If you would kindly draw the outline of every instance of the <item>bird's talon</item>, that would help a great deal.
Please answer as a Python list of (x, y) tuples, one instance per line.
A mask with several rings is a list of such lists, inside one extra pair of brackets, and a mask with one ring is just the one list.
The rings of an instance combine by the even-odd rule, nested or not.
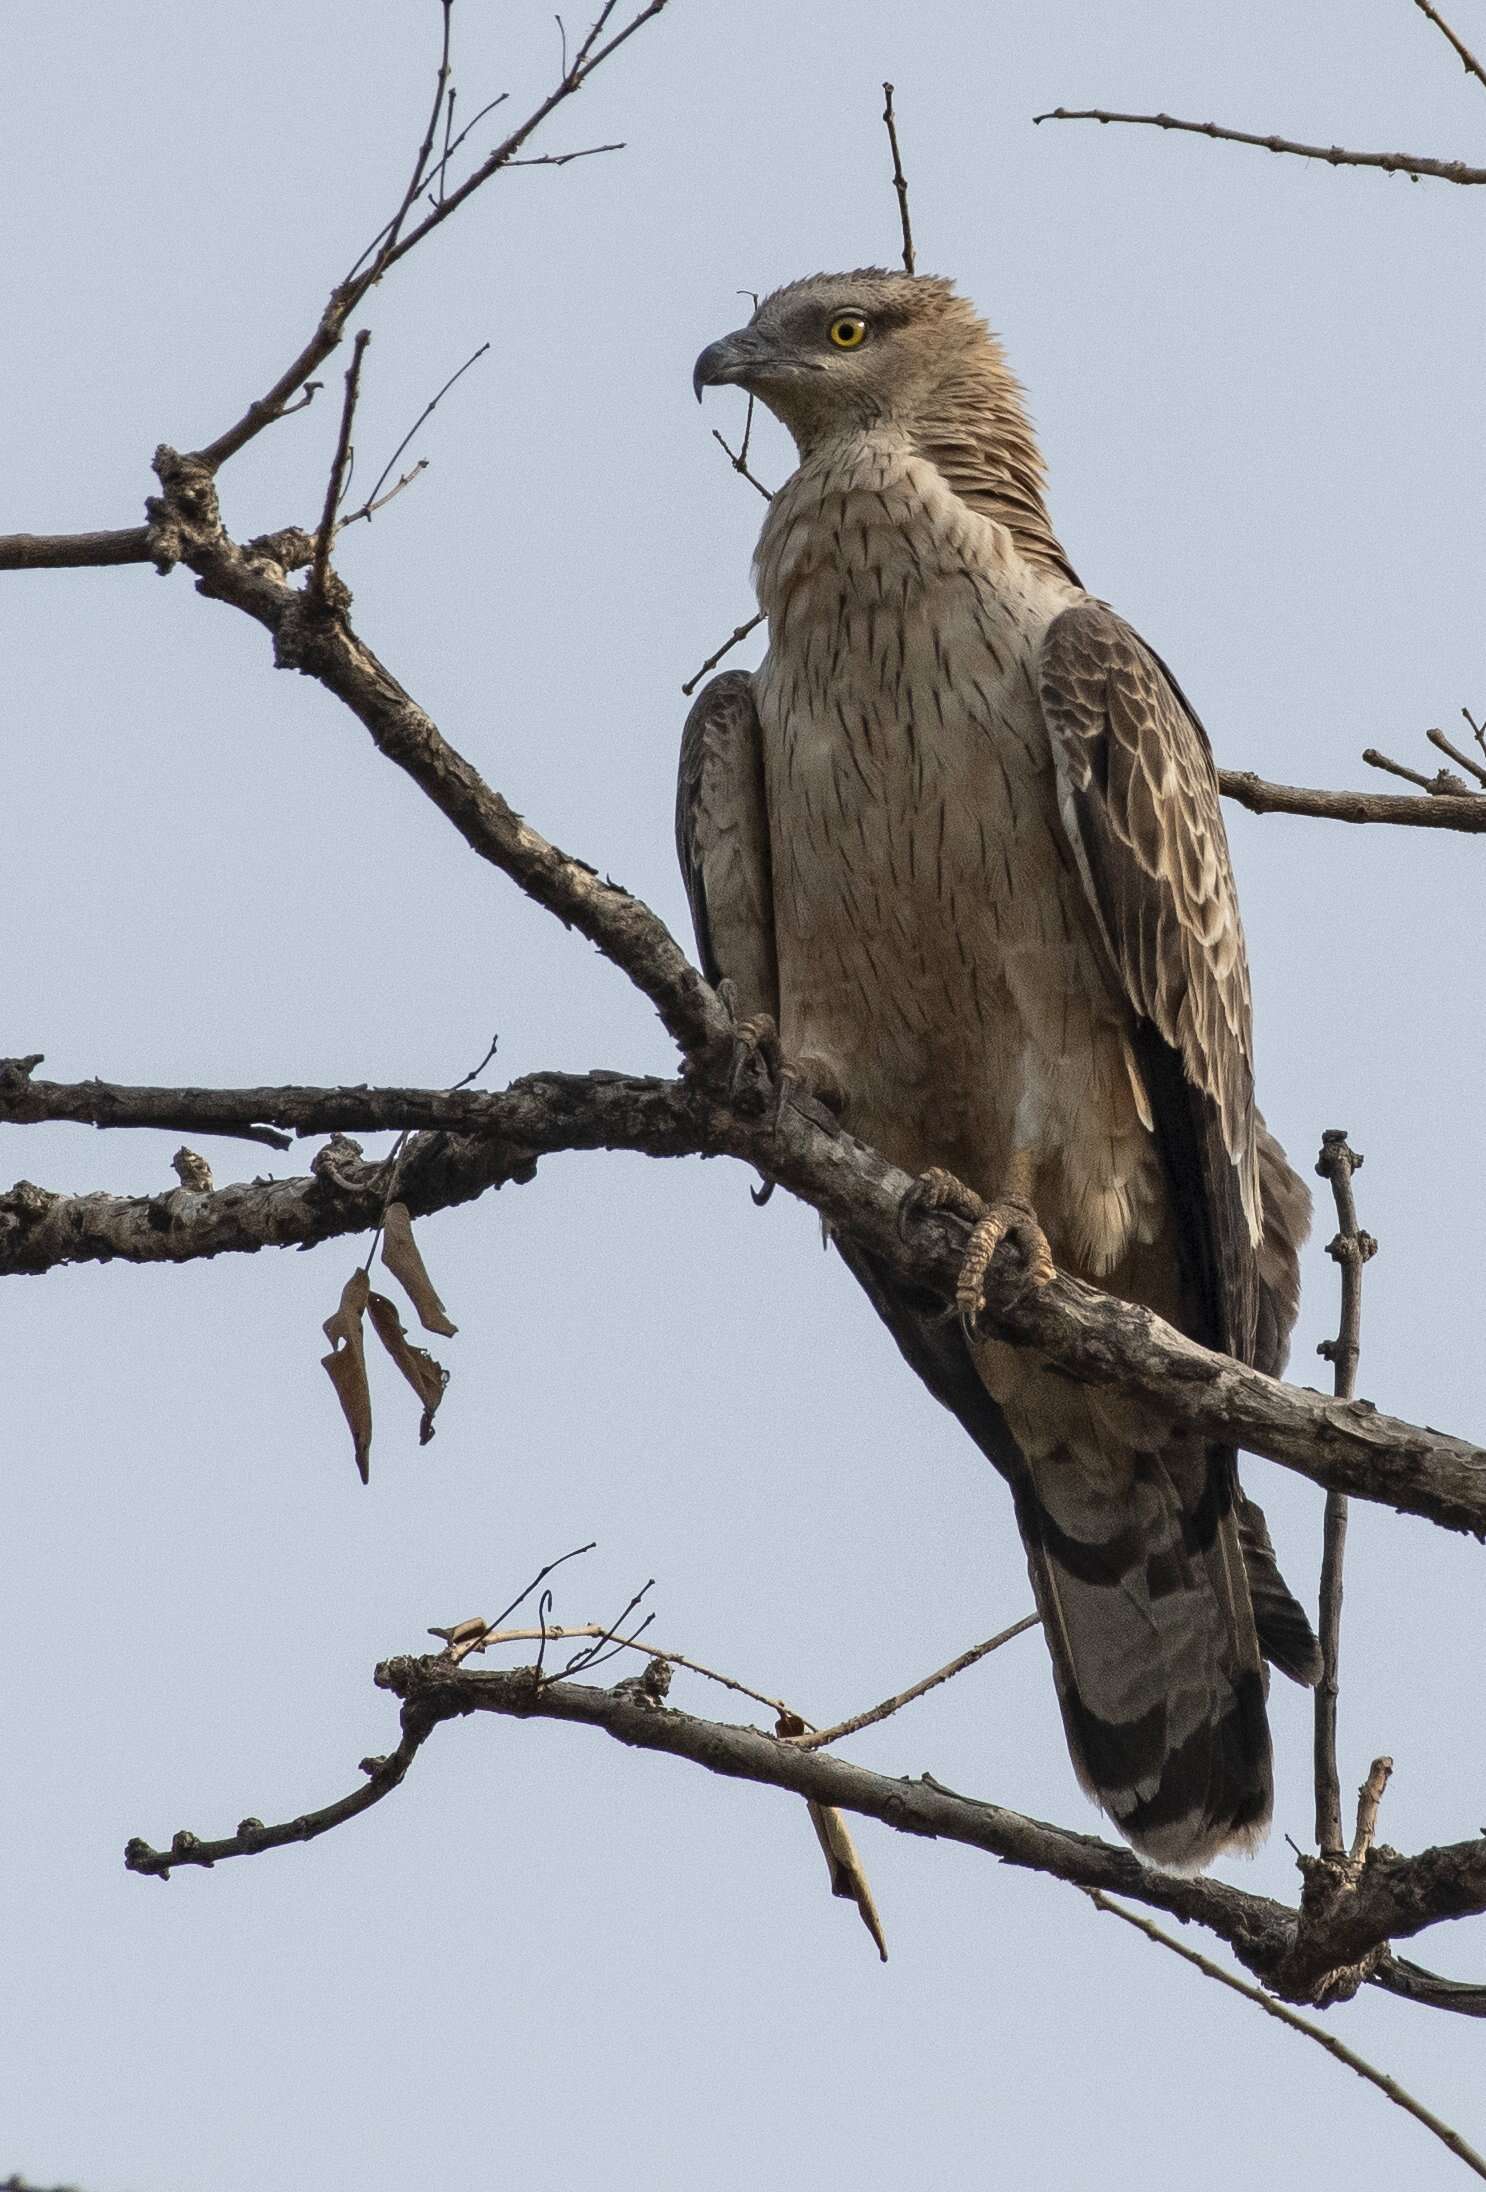
[(785, 1065), (776, 1022), (768, 1014), (760, 1014), (741, 1020), (735, 1020), (733, 1052), (729, 1070), (728, 1087), (730, 1100), (736, 1102), (753, 1076), (757, 1065), (761, 1065), (772, 1083)]
[(1047, 1286), (1056, 1274), (1049, 1243), (1028, 1200), (1020, 1196), (1007, 1196), (994, 1202), (975, 1223), (962, 1261), (955, 1292), (955, 1306), (968, 1339), (973, 1337), (987, 1275), (1003, 1244), (1010, 1241), (1020, 1252), (1021, 1265), (1016, 1291)]
[(910, 1222), (926, 1212), (945, 1213), (972, 1227), (985, 1216), (987, 1207), (983, 1199), (945, 1168), (931, 1167), (917, 1177), (900, 1201), (897, 1220), (900, 1235), (906, 1237)]
[(827, 1132), (837, 1133), (839, 1116), (846, 1104), (846, 1091), (829, 1063), (811, 1053), (792, 1059), (783, 1048), (776, 1021), (770, 1015), (760, 1014), (735, 1022), (734, 1046), (729, 1075), (729, 1099), (735, 1103), (761, 1068), (771, 1086), (767, 1106), (771, 1130), (777, 1130), (787, 1104), (795, 1106)]

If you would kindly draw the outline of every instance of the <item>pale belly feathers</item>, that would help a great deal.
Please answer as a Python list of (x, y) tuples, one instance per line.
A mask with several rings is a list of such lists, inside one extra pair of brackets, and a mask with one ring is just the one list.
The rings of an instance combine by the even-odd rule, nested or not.
[(756, 680), (768, 789), (782, 1040), (787, 1051), (819, 1063), (848, 1093), (845, 1124), (910, 1171), (944, 1165), (988, 1198), (1006, 1189), (1016, 1152), (1032, 1153), (1031, 1193), (1058, 1262), (1104, 1279), (1163, 1231), (1166, 1192), (1128, 1036), (1129, 1008), (1116, 994), (1058, 815), (1051, 749), (1034, 687), (1036, 651), (1047, 625), (1078, 591), (1021, 560), (1002, 527), (968, 509), (901, 443), (880, 435), (802, 470), (774, 500), (758, 551), (757, 584), (770, 624), (770, 649)]

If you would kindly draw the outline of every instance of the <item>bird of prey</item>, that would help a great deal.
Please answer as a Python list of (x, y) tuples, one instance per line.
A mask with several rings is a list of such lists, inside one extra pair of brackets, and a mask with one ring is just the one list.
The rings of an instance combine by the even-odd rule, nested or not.
[[(717, 676), (696, 700), (683, 735), (678, 844), (705, 973), (728, 985), (741, 1026), (838, 1110), (843, 1124), (975, 1220), (969, 1262), (978, 1275), (1005, 1234), (1019, 1241), (1031, 1284), (1058, 1266), (1155, 1311), (1202, 1343), (1277, 1372), (1293, 1325), (1310, 1199), (1254, 1107), (1249, 978), (1214, 768), (1205, 734), (1167, 667), (1114, 611), (1083, 590), (1046, 513), (1040, 452), (998, 341), (947, 280), (869, 269), (794, 282), (697, 359), (694, 386), (740, 385), (790, 429), (800, 464), (769, 504), (754, 567), (769, 643), (758, 671)], [(1265, 1658), (1302, 1683), (1319, 1679), (1319, 1651), (1307, 1618), (1282, 1581), (1261, 1513), (1240, 1491), (1232, 1448), (1153, 1420), (1139, 1398), (1074, 1382), (1033, 1352), (982, 1337), (845, 1241), (841, 1249), (909, 1363), (1010, 1483), (1077, 1777), (1139, 1853), (1187, 1870), (1261, 1838), (1273, 1808)]]

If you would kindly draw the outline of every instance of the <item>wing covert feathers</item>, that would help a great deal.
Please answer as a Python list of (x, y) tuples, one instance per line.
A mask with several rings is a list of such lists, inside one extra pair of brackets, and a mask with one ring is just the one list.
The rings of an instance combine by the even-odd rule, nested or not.
[(1136, 1048), (1183, 1227), (1184, 1260), (1204, 1302), (1207, 1341), (1248, 1361), (1254, 1345), (1260, 1212), (1247, 964), (1214, 767), (1205, 734), (1164, 666), (1105, 604), (1087, 599), (1055, 617), (1044, 636), (1038, 664), (1039, 696), (1053, 751), (1062, 819), (1116, 980), (1136, 1016)]

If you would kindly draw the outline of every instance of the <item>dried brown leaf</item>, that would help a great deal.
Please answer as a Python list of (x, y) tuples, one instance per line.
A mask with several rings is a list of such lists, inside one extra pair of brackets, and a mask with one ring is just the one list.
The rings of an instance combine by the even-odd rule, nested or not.
[(853, 1901), (884, 1962), (889, 1958), (878, 1911), (858, 1853), (842, 1813), (835, 1808), (807, 1800), (807, 1807), (830, 1872), (832, 1894)]
[(358, 1268), (345, 1284), (337, 1311), (323, 1325), (324, 1334), (332, 1343), (332, 1353), (321, 1359), (339, 1398), (352, 1437), (356, 1464), (363, 1484), (369, 1481), (369, 1457), (372, 1433), (371, 1403), (365, 1364), (363, 1318), (371, 1292), (366, 1270)]
[(419, 1434), (420, 1444), (426, 1445), (433, 1436), (433, 1418), (447, 1386), (449, 1374), (428, 1352), (410, 1343), (395, 1304), (387, 1297), (375, 1292), (369, 1292), (368, 1305), (375, 1332), (396, 1365), (416, 1393), (424, 1409)]
[(405, 1203), (395, 1202), (388, 1205), (384, 1215), (381, 1260), (406, 1291), (424, 1329), (446, 1336), (454, 1336), (458, 1328), (450, 1319), (428, 1275), (412, 1232), (410, 1216)]
[(489, 1626), (483, 1617), (466, 1617), (450, 1627), (431, 1627), (427, 1632), (452, 1646), (486, 1634)]

